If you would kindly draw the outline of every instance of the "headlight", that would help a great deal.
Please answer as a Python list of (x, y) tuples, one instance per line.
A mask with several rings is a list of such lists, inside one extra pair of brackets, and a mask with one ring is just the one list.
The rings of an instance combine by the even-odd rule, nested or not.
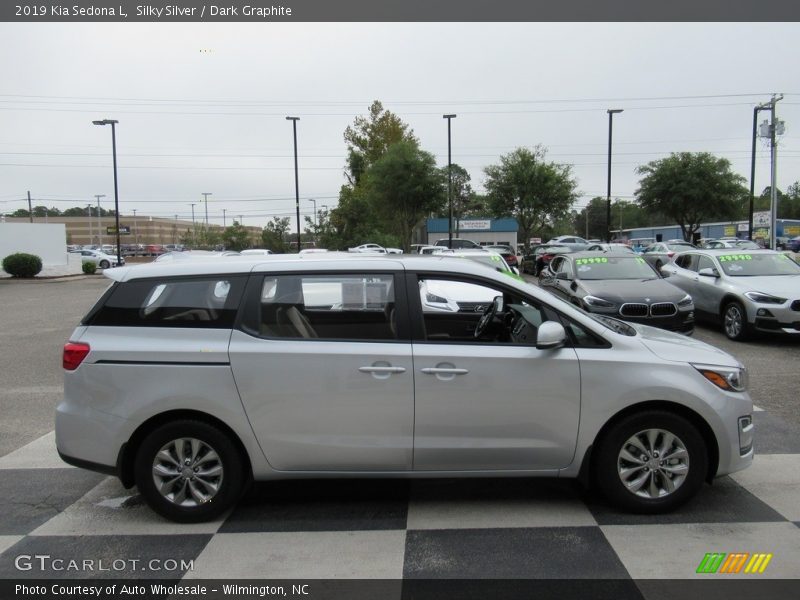
[(614, 308), (617, 306), (615, 304), (604, 299), (589, 295), (588, 295), (583, 298), (583, 300), (587, 305), (595, 307), (610, 308)]
[(431, 293), (427, 291), (426, 296), (426, 301), (430, 303), (438, 303), (447, 304), (447, 299)]
[(687, 294), (684, 298), (680, 300), (677, 304), (680, 307), (687, 307), (692, 305), (693, 304), (693, 300), (691, 296)]
[(782, 304), (786, 302), (786, 299), (759, 292), (753, 291), (745, 292), (745, 296), (746, 296), (751, 300), (758, 303), (767, 304)]
[(747, 373), (745, 368), (738, 368), (714, 366), (693, 364), (692, 366), (696, 369), (709, 381), (718, 387), (726, 391), (742, 392), (746, 390), (747, 384)]

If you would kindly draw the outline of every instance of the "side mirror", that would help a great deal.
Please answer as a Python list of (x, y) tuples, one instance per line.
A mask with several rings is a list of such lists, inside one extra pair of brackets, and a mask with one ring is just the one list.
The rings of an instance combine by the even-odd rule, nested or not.
[(716, 269), (712, 268), (704, 268), (699, 270), (698, 275), (702, 276), (707, 277), (719, 278), (720, 276)]
[(560, 280), (568, 280), (570, 279), (568, 274), (565, 272), (559, 272), (556, 274), (556, 278)]
[(537, 334), (536, 348), (541, 350), (546, 349), (554, 349), (562, 347), (566, 342), (566, 332), (563, 326), (559, 323), (555, 321), (546, 321), (539, 326)]

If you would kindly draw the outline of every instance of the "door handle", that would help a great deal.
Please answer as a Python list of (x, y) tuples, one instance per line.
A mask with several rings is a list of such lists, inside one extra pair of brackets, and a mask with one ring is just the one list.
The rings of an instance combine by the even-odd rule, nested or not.
[(469, 372), (467, 369), (459, 368), (448, 368), (428, 367), (426, 368), (422, 368), (421, 371), (426, 374), (446, 374), (457, 375), (466, 374)]
[(365, 373), (404, 373), (407, 369), (403, 367), (389, 366), (361, 366), (358, 370)]

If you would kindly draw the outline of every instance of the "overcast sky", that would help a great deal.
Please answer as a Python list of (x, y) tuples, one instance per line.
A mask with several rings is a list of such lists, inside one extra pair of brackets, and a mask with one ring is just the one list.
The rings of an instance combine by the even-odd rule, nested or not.
[[(222, 224), (222, 209), (247, 225), (262, 225), (274, 215), (294, 215), (293, 130), (285, 115), (298, 116), (301, 212), (311, 215), (313, 205), (334, 207), (344, 178), (344, 129), (377, 98), (406, 122), (441, 165), (447, 165), (447, 128), (443, 113), (457, 113), (452, 125), (453, 161), (469, 169), (475, 189), (482, 190), (483, 168), (517, 147), (543, 144), (550, 160), (574, 165), (583, 206), (593, 195), (606, 196), (607, 108), (625, 109), (614, 118), (612, 196), (630, 199), (638, 186), (635, 167), (677, 151), (708, 151), (730, 159), (735, 169), (749, 180), (753, 105), (769, 100), (772, 92), (786, 93), (777, 110), (787, 127), (779, 149), (778, 183), (781, 190), (800, 178), (800, 85), (797, 81), (800, 34), (799, 24), (208, 24), (0, 24), (0, 213), (27, 207), (27, 189), (36, 203), (63, 208), (95, 202), (94, 194), (105, 194), (103, 206), (112, 208), (111, 129), (91, 126), (92, 119), (116, 118), (121, 213), (190, 219), (193, 202), (198, 220), (204, 217), (201, 192), (209, 192), (209, 221)], [(769, 184), (769, 148), (759, 140), (756, 190)]]

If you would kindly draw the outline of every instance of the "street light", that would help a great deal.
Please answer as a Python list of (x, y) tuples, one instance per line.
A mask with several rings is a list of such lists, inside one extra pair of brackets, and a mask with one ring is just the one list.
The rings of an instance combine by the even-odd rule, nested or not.
[(196, 203), (190, 203), (191, 208), (192, 212), (192, 221), (193, 225), (192, 230), (192, 246), (196, 246), (196, 232), (195, 215), (194, 208)]
[(448, 127), (447, 126), (448, 134), (448, 210), (449, 214), (448, 223), (448, 247), (452, 249), (453, 229), (453, 217), (452, 194), (452, 175), (451, 152), (451, 122), (452, 118), (456, 118), (457, 114), (445, 114), (442, 118), (447, 119)]
[(115, 126), (118, 122), (117, 120), (105, 119), (92, 121), (93, 124), (100, 126), (111, 125), (112, 135), (112, 146), (113, 166), (114, 184), (115, 206), (115, 231), (117, 254), (117, 265), (121, 265), (121, 251), (120, 236), (119, 213), (118, 183), (117, 172), (116, 144), (115, 135)]
[(298, 254), (300, 251), (300, 218), (299, 195), (298, 159), (297, 146), (297, 141), (296, 124), (300, 117), (295, 117), (287, 116), (286, 119), (292, 121), (293, 127), (294, 151), (295, 182), (296, 192), (296, 208), (297, 230), (297, 240)]
[(610, 244), (611, 238), (611, 234), (610, 230), (611, 222), (611, 168), (612, 146), (612, 139), (613, 117), (614, 114), (623, 112), (623, 109), (608, 109), (607, 111), (609, 119), (608, 136), (608, 166), (607, 189), (607, 218), (606, 222), (607, 226), (606, 238), (606, 242)]

